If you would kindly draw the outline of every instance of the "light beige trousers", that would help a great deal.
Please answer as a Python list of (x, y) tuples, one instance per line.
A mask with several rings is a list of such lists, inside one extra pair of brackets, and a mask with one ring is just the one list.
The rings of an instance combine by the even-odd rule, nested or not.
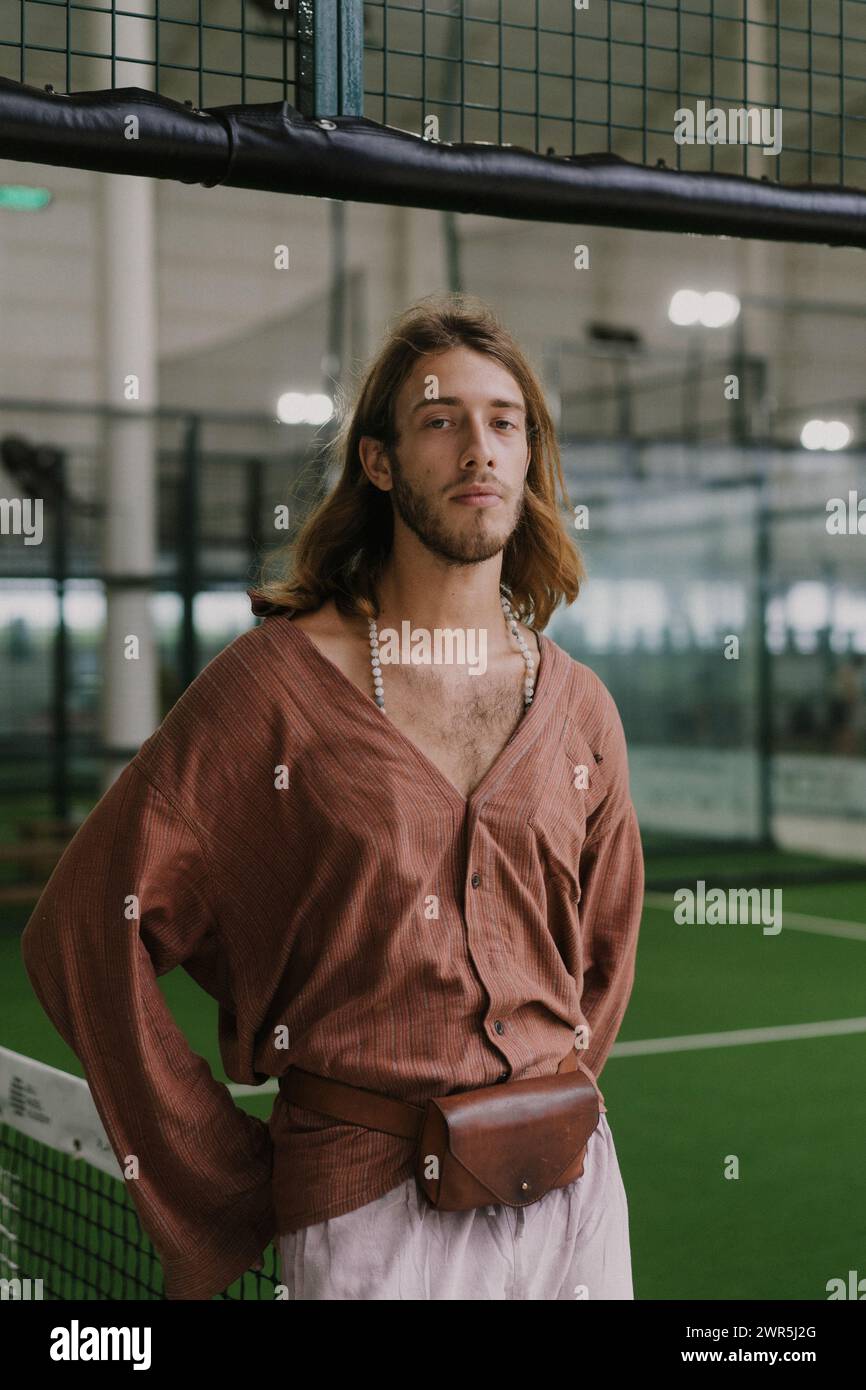
[(526, 1209), (499, 1205), (456, 1212), (435, 1210), (421, 1193), (414, 1177), (361, 1208), (282, 1236), (279, 1241), (282, 1276), (290, 1300), (418, 1300), (633, 1300), (627, 1200), (606, 1112), (602, 1114), (588, 1143), (583, 1175), (567, 1187), (554, 1189)]

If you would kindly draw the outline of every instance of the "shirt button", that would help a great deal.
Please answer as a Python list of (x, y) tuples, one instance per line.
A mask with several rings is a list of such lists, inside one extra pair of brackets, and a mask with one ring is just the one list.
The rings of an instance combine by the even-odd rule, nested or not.
[(505, 1030), (503, 1024), (500, 1020), (496, 1020), (494, 1024), (494, 1028), (497, 1034), (503, 1034)]
[(474, 872), (471, 877), (471, 886), (475, 888), (479, 887), (480, 881), (480, 875), (478, 872)]

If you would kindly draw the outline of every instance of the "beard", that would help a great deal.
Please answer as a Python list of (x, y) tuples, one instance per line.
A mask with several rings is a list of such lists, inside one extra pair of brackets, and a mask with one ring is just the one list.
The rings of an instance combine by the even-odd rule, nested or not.
[[(412, 531), (430, 552), (455, 565), (468, 565), (488, 560), (502, 551), (518, 527), (523, 513), (524, 499), (522, 491), (510, 525), (500, 524), (503, 529), (497, 530), (477, 523), (484, 514), (484, 509), (480, 509), (475, 525), (468, 532), (449, 528), (444, 518), (436, 509), (433, 503), (406, 479), (395, 450), (387, 450), (387, 456), (392, 467), (393, 487), (391, 494), (395, 510), (408, 529)], [(508, 507), (507, 497), (503, 497), (503, 507)]]

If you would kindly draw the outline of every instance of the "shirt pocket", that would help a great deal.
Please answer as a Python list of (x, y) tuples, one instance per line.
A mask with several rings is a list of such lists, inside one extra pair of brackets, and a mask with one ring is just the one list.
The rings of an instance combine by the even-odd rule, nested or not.
[(566, 890), (575, 906), (580, 900), (579, 866), (588, 821), (606, 794), (606, 775), (602, 755), (599, 760), (585, 736), (571, 715), (565, 721), (549, 773), (529, 821), (545, 878), (557, 881), (558, 891)]

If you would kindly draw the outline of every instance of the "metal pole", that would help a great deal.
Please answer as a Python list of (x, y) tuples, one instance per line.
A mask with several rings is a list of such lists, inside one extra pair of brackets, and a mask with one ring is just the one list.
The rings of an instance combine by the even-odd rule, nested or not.
[(773, 680), (772, 657), (768, 647), (766, 627), (771, 590), (771, 515), (768, 503), (766, 469), (759, 483), (757, 498), (755, 548), (756, 579), (755, 588), (756, 617), (754, 627), (757, 650), (757, 747), (759, 767), (759, 838), (762, 845), (772, 847), (774, 843), (772, 819), (773, 723)]
[(198, 675), (198, 648), (194, 615), (195, 599), (200, 587), (199, 462), (200, 420), (192, 415), (187, 424), (184, 439), (181, 487), (179, 491), (178, 512), (176, 520), (178, 552), (178, 587), (182, 601), (181, 633), (178, 660), (181, 689), (185, 689)]
[(54, 515), (53, 555), (58, 614), (53, 653), (53, 724), (52, 773), (54, 816), (65, 821), (69, 815), (69, 729), (67, 703), (69, 671), (68, 651), (68, 631), (65, 614), (65, 593), (68, 574), (68, 510), (66, 496), (65, 458), (58, 456), (56, 463), (56, 504)]
[(330, 276), (328, 306), (328, 326), (327, 357), (323, 364), (326, 392), (341, 379), (344, 354), (344, 333), (346, 302), (346, 204), (339, 200), (329, 202), (328, 206), (330, 225)]
[[(327, 349), (321, 364), (324, 393), (336, 401), (344, 374), (347, 300), (346, 271), (346, 205), (340, 201), (332, 201), (328, 204), (330, 228), (330, 270), (328, 299)], [(334, 416), (322, 429), (320, 438), (323, 447), (332, 441), (339, 426), (339, 416), (335, 406)], [(323, 496), (336, 481), (332, 462), (320, 480), (319, 497)]]
[(244, 469), (245, 490), (246, 540), (249, 551), (251, 573), (257, 563), (262, 521), (262, 511), (264, 495), (264, 464), (261, 458), (255, 457), (247, 460)]
[(446, 268), (448, 288), (453, 292), (461, 292), (463, 288), (461, 272), (460, 251), (461, 249), (456, 214), (449, 212), (443, 212), (442, 217), (446, 255)]
[(733, 371), (738, 383), (738, 392), (733, 404), (733, 413), (732, 422), (734, 441), (741, 446), (745, 446), (749, 438), (748, 419), (748, 404), (745, 396), (751, 387), (751, 382), (746, 380), (746, 348), (744, 314), (742, 308), (735, 325), (734, 335), (735, 341), (733, 360)]

